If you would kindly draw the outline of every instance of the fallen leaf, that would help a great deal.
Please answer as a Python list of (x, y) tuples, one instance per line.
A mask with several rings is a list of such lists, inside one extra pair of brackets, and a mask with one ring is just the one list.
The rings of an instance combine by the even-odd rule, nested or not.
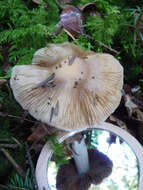
[(55, 128), (45, 124), (41, 123), (39, 125), (33, 133), (29, 136), (27, 140), (29, 141), (36, 142), (36, 143), (42, 139), (44, 137), (48, 135), (50, 135), (58, 131), (59, 130)]
[(113, 123), (113, 124), (117, 125), (121, 128), (127, 131), (128, 130), (126, 125), (125, 122), (122, 121), (116, 117), (112, 115), (109, 117), (109, 122)]
[(130, 85), (126, 84), (124, 86), (124, 94), (122, 95), (126, 95), (127, 94), (131, 99), (133, 103), (137, 105), (140, 109), (143, 109), (143, 97), (142, 93), (141, 88), (140, 86), (136, 86), (132, 87)]
[(141, 92), (137, 94), (134, 94), (133, 98), (132, 96), (132, 101), (137, 105), (139, 109), (143, 109), (143, 99), (142, 92)]
[(63, 27), (68, 34), (69, 35), (73, 36), (74, 37), (79, 37), (82, 33), (83, 35), (83, 20), (81, 11), (77, 8), (71, 5), (66, 5), (62, 12), (60, 16), (60, 20), (59, 25)]
[(83, 24), (86, 17), (90, 15), (98, 16), (102, 16), (101, 15), (98, 11), (96, 6), (95, 3), (89, 3), (85, 5), (80, 7), (76, 7), (71, 5), (66, 5), (62, 11), (60, 17), (60, 22), (57, 24), (58, 28), (56, 32), (56, 36), (57, 35), (61, 32), (62, 29), (74, 40), (80, 36), (81, 35), (85, 36), (86, 37), (91, 38), (91, 37), (85, 34), (83, 28)]
[(143, 121), (143, 112), (139, 109), (137, 107), (134, 111), (138, 120)]
[(139, 107), (132, 101), (131, 97), (127, 94), (124, 96), (125, 104), (125, 106), (127, 110), (129, 118), (130, 117), (131, 117), (134, 112), (135, 109)]

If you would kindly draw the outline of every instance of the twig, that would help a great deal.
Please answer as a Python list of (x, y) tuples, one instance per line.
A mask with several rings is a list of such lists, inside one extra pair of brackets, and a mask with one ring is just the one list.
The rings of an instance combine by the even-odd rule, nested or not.
[(97, 42), (101, 45), (107, 49), (108, 49), (113, 52), (117, 54), (119, 54), (119, 52), (111, 48), (102, 42), (97, 40), (94, 40)]
[(13, 189), (22, 190), (30, 190), (26, 188), (24, 188), (13, 186), (7, 186), (0, 184), (0, 190), (1, 188), (4, 189), (8, 189), (8, 190), (10, 189), (15, 190)]
[(11, 140), (9, 139), (0, 139), (0, 143), (6, 143), (4, 142), (8, 143), (11, 143)]
[(75, 40), (75, 38), (69, 31), (64, 28), (64, 31), (73, 39), (71, 40)]
[(10, 188), (4, 185), (0, 184), (0, 190), (1, 188), (4, 189), (8, 189)]
[[(79, 33), (79, 35), (81, 35), (85, 37), (89, 38), (89, 39), (99, 43), (101, 45), (105, 48), (108, 49), (113, 52), (117, 54), (121, 53), (108, 46), (102, 42), (98, 40), (96, 40), (92, 37), (84, 33)], [(75, 38), (69, 31), (64, 28), (64, 30), (74, 41), (75, 39)], [(73, 29), (71, 30), (75, 31), (77, 34), (77, 31)]]
[(121, 53), (108, 46), (102, 42), (98, 40), (96, 40), (92, 37), (86, 34), (82, 34), (83, 36), (89, 38), (89, 39), (94, 41), (98, 43), (104, 47), (104, 48), (108, 49), (113, 52), (117, 54)]
[(18, 140), (14, 137), (12, 137), (12, 140), (17, 143), (18, 146), (21, 147), (22, 147), (22, 145), (19, 140)]
[(36, 122), (31, 120), (25, 119), (24, 119), (21, 117), (13, 115), (7, 114), (9, 113), (4, 113), (0, 112), (0, 116), (5, 117), (9, 117), (16, 118), (22, 120), (22, 118), (25, 122), (26, 121), (34, 123)]
[[(6, 116), (19, 119), (23, 119), (22, 118), (18, 116), (10, 115), (9, 114)], [(36, 122), (31, 120), (25, 119), (23, 120), (26, 121), (34, 123)]]
[(6, 149), (2, 148), (1, 149), (1, 150), (6, 157), (11, 163), (14, 167), (19, 175), (23, 178), (25, 177), (25, 173), (23, 169), (21, 168), (20, 167), (9, 153)]
[(0, 148), (10, 148), (14, 149), (18, 147), (18, 145), (16, 144), (0, 144)]
[(33, 182), (35, 189), (36, 190), (38, 190), (38, 187), (35, 175), (35, 171), (33, 162), (32, 161), (31, 155), (29, 149), (29, 147), (27, 143), (25, 143), (26, 151), (27, 156), (28, 160), (31, 170), (31, 171), (33, 178)]
[(86, 34), (81, 34), (84, 36), (90, 39), (95, 41), (96, 42), (97, 42), (101, 45), (107, 49), (108, 49), (113, 52), (117, 54), (119, 54), (119, 52), (111, 48), (102, 42), (98, 40), (96, 40), (92, 37)]

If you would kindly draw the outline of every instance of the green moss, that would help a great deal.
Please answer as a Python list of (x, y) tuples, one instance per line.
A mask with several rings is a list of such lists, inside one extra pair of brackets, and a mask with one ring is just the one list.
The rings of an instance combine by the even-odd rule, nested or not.
[(69, 162), (68, 161), (68, 160), (66, 152), (65, 152), (63, 147), (63, 143), (59, 143), (57, 139), (57, 135), (56, 134), (52, 134), (54, 135), (51, 135), (48, 139), (49, 144), (53, 152), (53, 156), (54, 160), (58, 166), (63, 165)]
[[(58, 8), (56, 4), (52, 1), (47, 1), (48, 3), (48, 12), (45, 8), (43, 3), (41, 6), (37, 6), (37, 8), (29, 9), (28, 8), (28, 4), (21, 0), (7, 0), (5, 1), (0, 1), (0, 18), (1, 22), (0, 37), (1, 35), (0, 42), (0, 52), (3, 48), (3, 45), (9, 43), (10, 47), (8, 51), (9, 60), (9, 64), (10, 63), (21, 65), (26, 64), (31, 64), (31, 60), (34, 52), (38, 49), (47, 45), (51, 39), (51, 33), (54, 32), (55, 26), (59, 19)], [(0, 58), (2, 62), (3, 61), (4, 61), (3, 55), (2, 54)]]
[(56, 36), (52, 39), (52, 43), (60, 43), (67, 42), (68, 41), (68, 37), (65, 31), (63, 29), (62, 32), (57, 36)]

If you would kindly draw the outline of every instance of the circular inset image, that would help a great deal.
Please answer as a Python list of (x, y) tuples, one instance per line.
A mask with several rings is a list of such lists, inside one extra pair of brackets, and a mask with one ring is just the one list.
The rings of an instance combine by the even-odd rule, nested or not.
[[(143, 175), (141, 175), (143, 171), (141, 163), (143, 160), (143, 150), (141, 145), (137, 141), (137, 140), (125, 131), (116, 126), (104, 122), (94, 128), (82, 131), (69, 133), (64, 133), (58, 137), (59, 141), (54, 137), (45, 145), (42, 151), (37, 164), (36, 170), (36, 174), (38, 185), (40, 190), (44, 187), (49, 190), (104, 190), (108, 190), (112, 189), (123, 190), (142, 190), (142, 185)], [(42, 172), (43, 177), (39, 176)]]

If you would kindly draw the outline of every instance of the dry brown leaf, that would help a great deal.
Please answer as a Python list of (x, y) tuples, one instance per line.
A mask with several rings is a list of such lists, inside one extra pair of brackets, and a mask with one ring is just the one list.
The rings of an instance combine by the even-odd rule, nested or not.
[(132, 95), (133, 95), (132, 98), (133, 102), (141, 109), (143, 109), (143, 96), (142, 91), (140, 86), (135, 86), (135, 87), (131, 89)]
[[(83, 27), (83, 23), (86, 17), (90, 15), (99, 16), (101, 16), (99, 12), (98, 13), (97, 8), (95, 4), (96, 3), (89, 3), (85, 5), (78, 8), (74, 6), (70, 5), (66, 5), (62, 11), (61, 15), (60, 16), (60, 21), (58, 25), (58, 30), (57, 28), (56, 35), (58, 35), (61, 31), (61, 29), (65, 29), (63, 30), (74, 40), (81, 35), (87, 36), (88, 35), (84, 34)], [(70, 2), (70, 0), (60, 0), (61, 4)]]
[(137, 108), (133, 111), (135, 111), (137, 119), (141, 121), (143, 121), (143, 112), (139, 109)]
[(132, 100), (131, 98), (127, 93), (124, 97), (125, 102), (125, 106), (127, 110), (129, 118), (130, 117), (131, 117), (134, 112), (137, 107), (138, 109), (138, 107)]
[(143, 120), (143, 113), (140, 109), (140, 106), (139, 106), (135, 103), (132, 101), (136, 99), (135, 98), (130, 96), (127, 94), (124, 96), (125, 102), (125, 106), (127, 110), (128, 114), (129, 117), (133, 117), (131, 118), (142, 122)]
[(62, 26), (68, 34), (68, 35), (71, 34), (71, 36), (75, 37), (79, 37), (82, 33), (83, 35), (83, 20), (82, 15), (79, 9), (71, 5), (66, 5), (62, 12), (60, 16), (60, 26)]
[[(136, 86), (132, 87), (130, 85), (126, 84), (124, 86), (124, 95), (128, 95), (134, 104), (136, 104), (139, 108), (143, 109), (143, 95), (141, 89), (141, 87), (140, 86)], [(127, 97), (123, 98), (126, 99), (126, 98)], [(127, 99), (129, 99), (128, 96)], [(126, 103), (126, 100), (125, 101)]]
[(115, 124), (119, 126), (121, 128), (127, 131), (128, 130), (126, 124), (122, 121), (116, 117), (112, 115), (109, 117), (110, 122), (112, 123), (112, 121), (114, 125)]
[(27, 140), (29, 141), (36, 142), (36, 143), (42, 139), (44, 137), (48, 135), (50, 135), (58, 131), (59, 130), (55, 128), (42, 123), (36, 128), (36, 129), (28, 138)]

